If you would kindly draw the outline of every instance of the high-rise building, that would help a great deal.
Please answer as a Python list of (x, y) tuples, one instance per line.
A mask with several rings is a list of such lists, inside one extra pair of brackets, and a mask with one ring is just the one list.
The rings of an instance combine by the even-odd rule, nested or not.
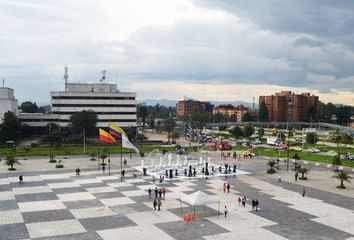
[(176, 104), (176, 116), (184, 116), (190, 114), (194, 112), (208, 112), (212, 113), (213, 109), (213, 105), (209, 102), (204, 102), (188, 99), (190, 100), (186, 100), (180, 101)]
[(220, 105), (216, 107), (213, 108), (213, 114), (221, 114), (228, 117), (235, 116), (236, 118), (236, 122), (241, 122), (243, 121), (243, 117), (246, 112), (250, 110), (243, 105), (234, 106), (230, 104), (223, 104), (225, 105)]
[(275, 95), (265, 96), (259, 96), (259, 107), (262, 103), (264, 101), (268, 111), (268, 117), (269, 121), (278, 122), (284, 122), (288, 120), (296, 122), (306, 122), (311, 121), (311, 119), (315, 117), (318, 103), (318, 96), (312, 95), (308, 93), (295, 94), (290, 91), (283, 91), (279, 93), (275, 93)]
[(1, 120), (4, 116), (5, 113), (9, 111), (14, 113), (17, 114), (18, 104), (17, 100), (14, 95), (14, 90), (10, 88), (4, 87), (0, 87), (0, 123), (1, 121)]

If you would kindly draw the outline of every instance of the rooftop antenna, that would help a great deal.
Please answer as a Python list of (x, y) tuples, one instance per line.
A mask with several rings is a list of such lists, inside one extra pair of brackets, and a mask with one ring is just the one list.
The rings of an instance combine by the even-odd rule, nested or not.
[(255, 97), (253, 97), (253, 110), (255, 110)]
[(67, 92), (67, 88), (68, 78), (68, 68), (67, 63), (64, 68), (64, 73), (65, 87), (65, 92)]
[(102, 78), (100, 80), (101, 83), (104, 83), (106, 78), (106, 70), (102, 70), (104, 71), (101, 71), (102, 75)]

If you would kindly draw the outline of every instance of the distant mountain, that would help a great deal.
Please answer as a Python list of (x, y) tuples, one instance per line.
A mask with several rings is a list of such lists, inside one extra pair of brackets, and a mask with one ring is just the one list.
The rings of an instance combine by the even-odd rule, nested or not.
[[(170, 106), (175, 107), (178, 101), (179, 100), (161, 99), (146, 99), (142, 100), (139, 100), (138, 103), (145, 103), (148, 105), (155, 106), (153, 105), (159, 104), (165, 106)], [(252, 107), (252, 103), (251, 102), (241, 101), (229, 101), (231, 102), (225, 101), (215, 101), (211, 100), (210, 102), (216, 106), (223, 104), (227, 104), (238, 105), (242, 104), (247, 107)], [(255, 108), (258, 108), (258, 104), (255, 104)]]

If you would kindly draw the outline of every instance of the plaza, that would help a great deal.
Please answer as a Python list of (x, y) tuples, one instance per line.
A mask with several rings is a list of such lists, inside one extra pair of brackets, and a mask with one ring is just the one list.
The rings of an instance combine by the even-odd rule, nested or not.
[[(110, 176), (107, 167), (105, 172), (98, 168), (96, 161), (90, 161), (88, 157), (69, 157), (64, 163), (65, 169), (57, 170), (49, 163), (47, 158), (32, 158), (20, 161), (22, 165), (16, 165), (17, 172), (6, 172), (6, 165), (0, 164), (0, 239), (105, 239), (279, 239), (354, 239), (354, 184), (346, 184), (347, 189), (341, 190), (335, 188), (338, 182), (331, 178), (334, 170), (325, 165), (306, 163), (311, 170), (309, 180), (294, 182), (294, 171), (286, 172), (286, 163), (282, 162), (279, 170), (283, 181), (277, 182), (278, 174), (269, 175), (265, 174), (267, 159), (242, 159), (236, 162), (238, 170), (249, 173), (236, 175), (192, 178), (182, 178), (170, 179), (161, 183), (157, 181), (153, 182), (149, 172), (145, 177), (139, 169), (142, 158), (135, 156), (123, 156), (128, 160), (124, 181), (120, 180), (120, 156), (112, 156)], [(218, 215), (218, 203), (205, 206), (196, 206), (196, 221), (184, 222), (184, 214), (193, 213), (193, 207), (180, 202), (180, 198), (199, 190), (219, 198), (221, 203), (220, 211)], [(149, 200), (148, 189), (153, 189), (167, 188), (166, 198), (162, 200), (161, 211), (154, 211), (153, 204), (154, 192)], [(252, 211), (251, 201), (254, 197), (260, 201), (259, 211)], [(237, 198), (247, 197), (246, 207), (238, 206)], [(230, 193), (224, 192), (223, 185), (227, 181), (231, 186)], [(215, 153), (205, 153), (214, 161), (220, 160)], [(17, 177), (22, 173), (25, 183), (20, 184)], [(225, 219), (223, 211), (225, 205), (228, 209), (228, 214)], [(76, 167), (82, 168), (79, 177), (75, 172)], [(306, 188), (306, 197), (301, 196), (302, 188)], [(230, 165), (234, 163), (232, 159), (227, 159)]]

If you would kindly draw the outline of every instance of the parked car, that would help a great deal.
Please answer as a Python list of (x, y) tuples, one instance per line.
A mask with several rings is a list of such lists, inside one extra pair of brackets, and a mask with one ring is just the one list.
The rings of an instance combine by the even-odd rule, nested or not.
[(310, 148), (306, 150), (309, 152), (314, 153), (320, 153), (320, 150), (316, 148), (312, 147), (314, 148)]
[(329, 150), (326, 154), (329, 156), (332, 156), (333, 157), (338, 155), (338, 153), (332, 150), (330, 152)]
[(261, 144), (260, 140), (258, 139), (256, 139), (250, 142), (252, 146), (253, 145), (257, 145)]
[(303, 139), (301, 138), (295, 138), (295, 141), (298, 142), (302, 143), (303, 141)]
[(291, 150), (298, 151), (302, 151), (302, 148), (298, 146), (293, 147)]
[(354, 155), (351, 153), (349, 153), (345, 155), (345, 159), (348, 160), (354, 160)]
[(247, 150), (248, 151), (241, 152), (240, 154), (244, 157), (252, 157), (250, 156), (254, 157), (255, 155), (255, 153), (251, 152)]

